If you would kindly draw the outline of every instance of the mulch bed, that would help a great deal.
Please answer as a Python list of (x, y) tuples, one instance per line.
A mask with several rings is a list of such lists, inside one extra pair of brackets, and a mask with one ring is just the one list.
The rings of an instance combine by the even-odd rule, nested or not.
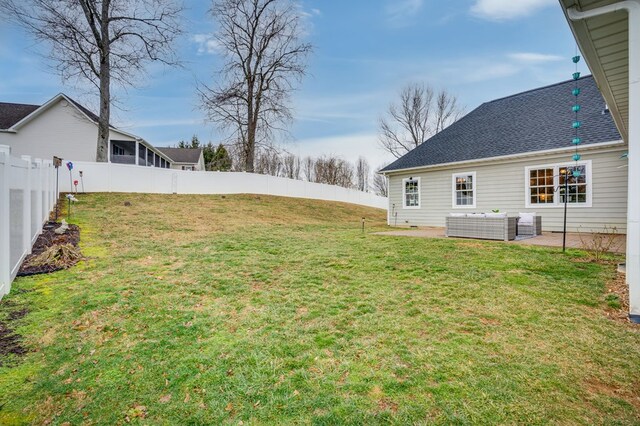
[(22, 336), (13, 332), (15, 331), (10, 327), (10, 323), (20, 319), (28, 313), (28, 310), (24, 308), (15, 310), (10, 310), (14, 306), (9, 302), (3, 300), (4, 309), (9, 309), (9, 312), (4, 321), (0, 321), (0, 367), (10, 362), (10, 355), (19, 356), (26, 354), (28, 350), (22, 343)]
[(42, 234), (37, 239), (32, 249), (32, 253), (26, 257), (26, 258), (17, 274), (19, 276), (27, 276), (52, 272), (63, 269), (62, 267), (53, 265), (46, 265), (30, 266), (29, 264), (31, 259), (45, 251), (49, 247), (53, 245), (70, 244), (77, 247), (80, 240), (80, 230), (78, 226), (70, 224), (69, 228), (65, 234), (59, 235), (53, 231), (62, 224), (55, 222), (48, 222), (44, 225)]
[(616, 294), (620, 303), (620, 308), (618, 309), (607, 307), (605, 311), (606, 316), (616, 321), (618, 321), (631, 324), (628, 317), (629, 313), (629, 301), (628, 286), (625, 280), (625, 275), (621, 273), (617, 273), (615, 278), (607, 283), (606, 288), (606, 294)]

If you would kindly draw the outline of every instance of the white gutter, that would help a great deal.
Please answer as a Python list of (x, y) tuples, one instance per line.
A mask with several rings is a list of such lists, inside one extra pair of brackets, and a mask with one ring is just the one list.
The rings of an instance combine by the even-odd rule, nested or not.
[(574, 7), (567, 9), (567, 16), (572, 20), (582, 20), (620, 11), (628, 12), (629, 62), (628, 66), (629, 78), (629, 95), (628, 138), (629, 155), (628, 179), (627, 232), (626, 270), (626, 280), (629, 287), (630, 320), (640, 324), (640, 192), (637, 187), (640, 180), (640, 0), (627, 0), (586, 11), (579, 11)]

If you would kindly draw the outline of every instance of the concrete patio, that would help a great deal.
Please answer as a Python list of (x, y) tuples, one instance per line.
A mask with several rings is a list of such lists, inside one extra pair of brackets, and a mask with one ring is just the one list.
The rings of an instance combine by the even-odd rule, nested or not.
[[(377, 235), (400, 236), (407, 237), (430, 238), (447, 238), (445, 235), (445, 228), (441, 227), (420, 227), (422, 228), (404, 229), (397, 229), (392, 231), (378, 232)], [(562, 247), (563, 234), (554, 232), (544, 232), (543, 234), (535, 237), (526, 239), (509, 241), (509, 244), (531, 245), (553, 247)], [(592, 238), (592, 234), (586, 233), (567, 233), (566, 246), (569, 248), (582, 248), (583, 244), (581, 240), (588, 241)], [(626, 238), (625, 234), (615, 235), (615, 241), (612, 248), (612, 252), (619, 253), (625, 253), (626, 249)], [(465, 238), (455, 238), (463, 240)]]

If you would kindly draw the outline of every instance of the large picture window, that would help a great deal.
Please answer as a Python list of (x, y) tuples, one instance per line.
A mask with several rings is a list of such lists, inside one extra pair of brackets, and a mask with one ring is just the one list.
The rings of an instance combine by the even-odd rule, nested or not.
[[(566, 196), (568, 205), (587, 207), (591, 207), (591, 161), (586, 161), (575, 164), (558, 164), (541, 166), (527, 167), (525, 172), (526, 178), (526, 207), (556, 207), (564, 205)], [(568, 174), (568, 189), (565, 195), (565, 179)], [(573, 170), (580, 170), (580, 177), (574, 177)]]
[(453, 183), (453, 207), (458, 208), (476, 208), (476, 176), (475, 172), (468, 172), (466, 173), (458, 173), (452, 175)]
[(402, 183), (403, 185), (403, 207), (409, 209), (413, 208), (415, 209), (420, 208), (420, 178), (415, 178), (411, 177), (409, 178), (403, 179)]

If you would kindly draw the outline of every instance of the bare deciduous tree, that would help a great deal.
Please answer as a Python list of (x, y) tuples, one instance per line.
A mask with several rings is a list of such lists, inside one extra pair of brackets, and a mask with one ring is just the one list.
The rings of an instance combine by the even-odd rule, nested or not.
[(283, 168), (283, 164), (280, 156), (277, 151), (273, 150), (264, 150), (259, 152), (256, 158), (255, 171), (256, 173), (269, 175), (274, 176), (280, 176), (282, 172)]
[(299, 157), (292, 154), (288, 154), (282, 159), (283, 165), (283, 172), (284, 176), (291, 179), (295, 179), (300, 180), (301, 165), (301, 161)]
[(318, 158), (315, 160), (314, 169), (315, 182), (340, 186), (348, 188), (353, 187), (353, 166), (348, 162), (340, 158), (333, 156), (324, 156)]
[(387, 112), (387, 116), (379, 119), (379, 142), (382, 148), (391, 153), (394, 157), (399, 158), (454, 122), (460, 117), (464, 110), (458, 105), (457, 98), (445, 90), (442, 90), (436, 94), (432, 88), (421, 84), (413, 83), (404, 87), (400, 92), (399, 103), (391, 103)]
[(245, 172), (253, 172), (257, 146), (268, 140), (274, 130), (280, 129), (291, 117), (288, 101), (295, 84), (305, 75), (306, 59), (312, 48), (310, 44), (301, 42), (301, 14), (297, 4), (290, 0), (214, 0), (211, 12), (219, 27), (215, 38), (226, 63), (221, 71), (222, 82), (214, 87), (204, 85), (199, 88), (200, 97), (209, 119), (223, 129), (230, 131), (241, 146)]
[(369, 190), (369, 181), (370, 169), (369, 165), (367, 161), (364, 157), (359, 157), (356, 163), (356, 188), (361, 191), (366, 192)]
[(48, 48), (46, 54), (63, 80), (85, 80), (98, 89), (100, 99), (99, 104), (98, 137), (96, 161), (107, 161), (107, 154), (111, 108), (111, 82), (124, 87), (130, 87), (137, 77), (143, 74), (147, 63), (156, 61), (171, 65), (178, 64), (172, 45), (175, 39), (181, 34), (180, 17), (183, 9), (182, 5), (172, 0), (0, 0), (0, 12), (22, 26), (38, 40), (44, 42)]
[[(384, 197), (388, 197), (388, 181), (387, 177), (376, 172), (373, 178), (373, 189), (376, 194)], [(383, 167), (379, 168), (380, 169)]]
[(303, 176), (304, 174), (304, 179), (309, 182), (313, 182), (315, 177), (314, 174), (315, 164), (315, 160), (311, 157), (305, 157), (302, 164)]

